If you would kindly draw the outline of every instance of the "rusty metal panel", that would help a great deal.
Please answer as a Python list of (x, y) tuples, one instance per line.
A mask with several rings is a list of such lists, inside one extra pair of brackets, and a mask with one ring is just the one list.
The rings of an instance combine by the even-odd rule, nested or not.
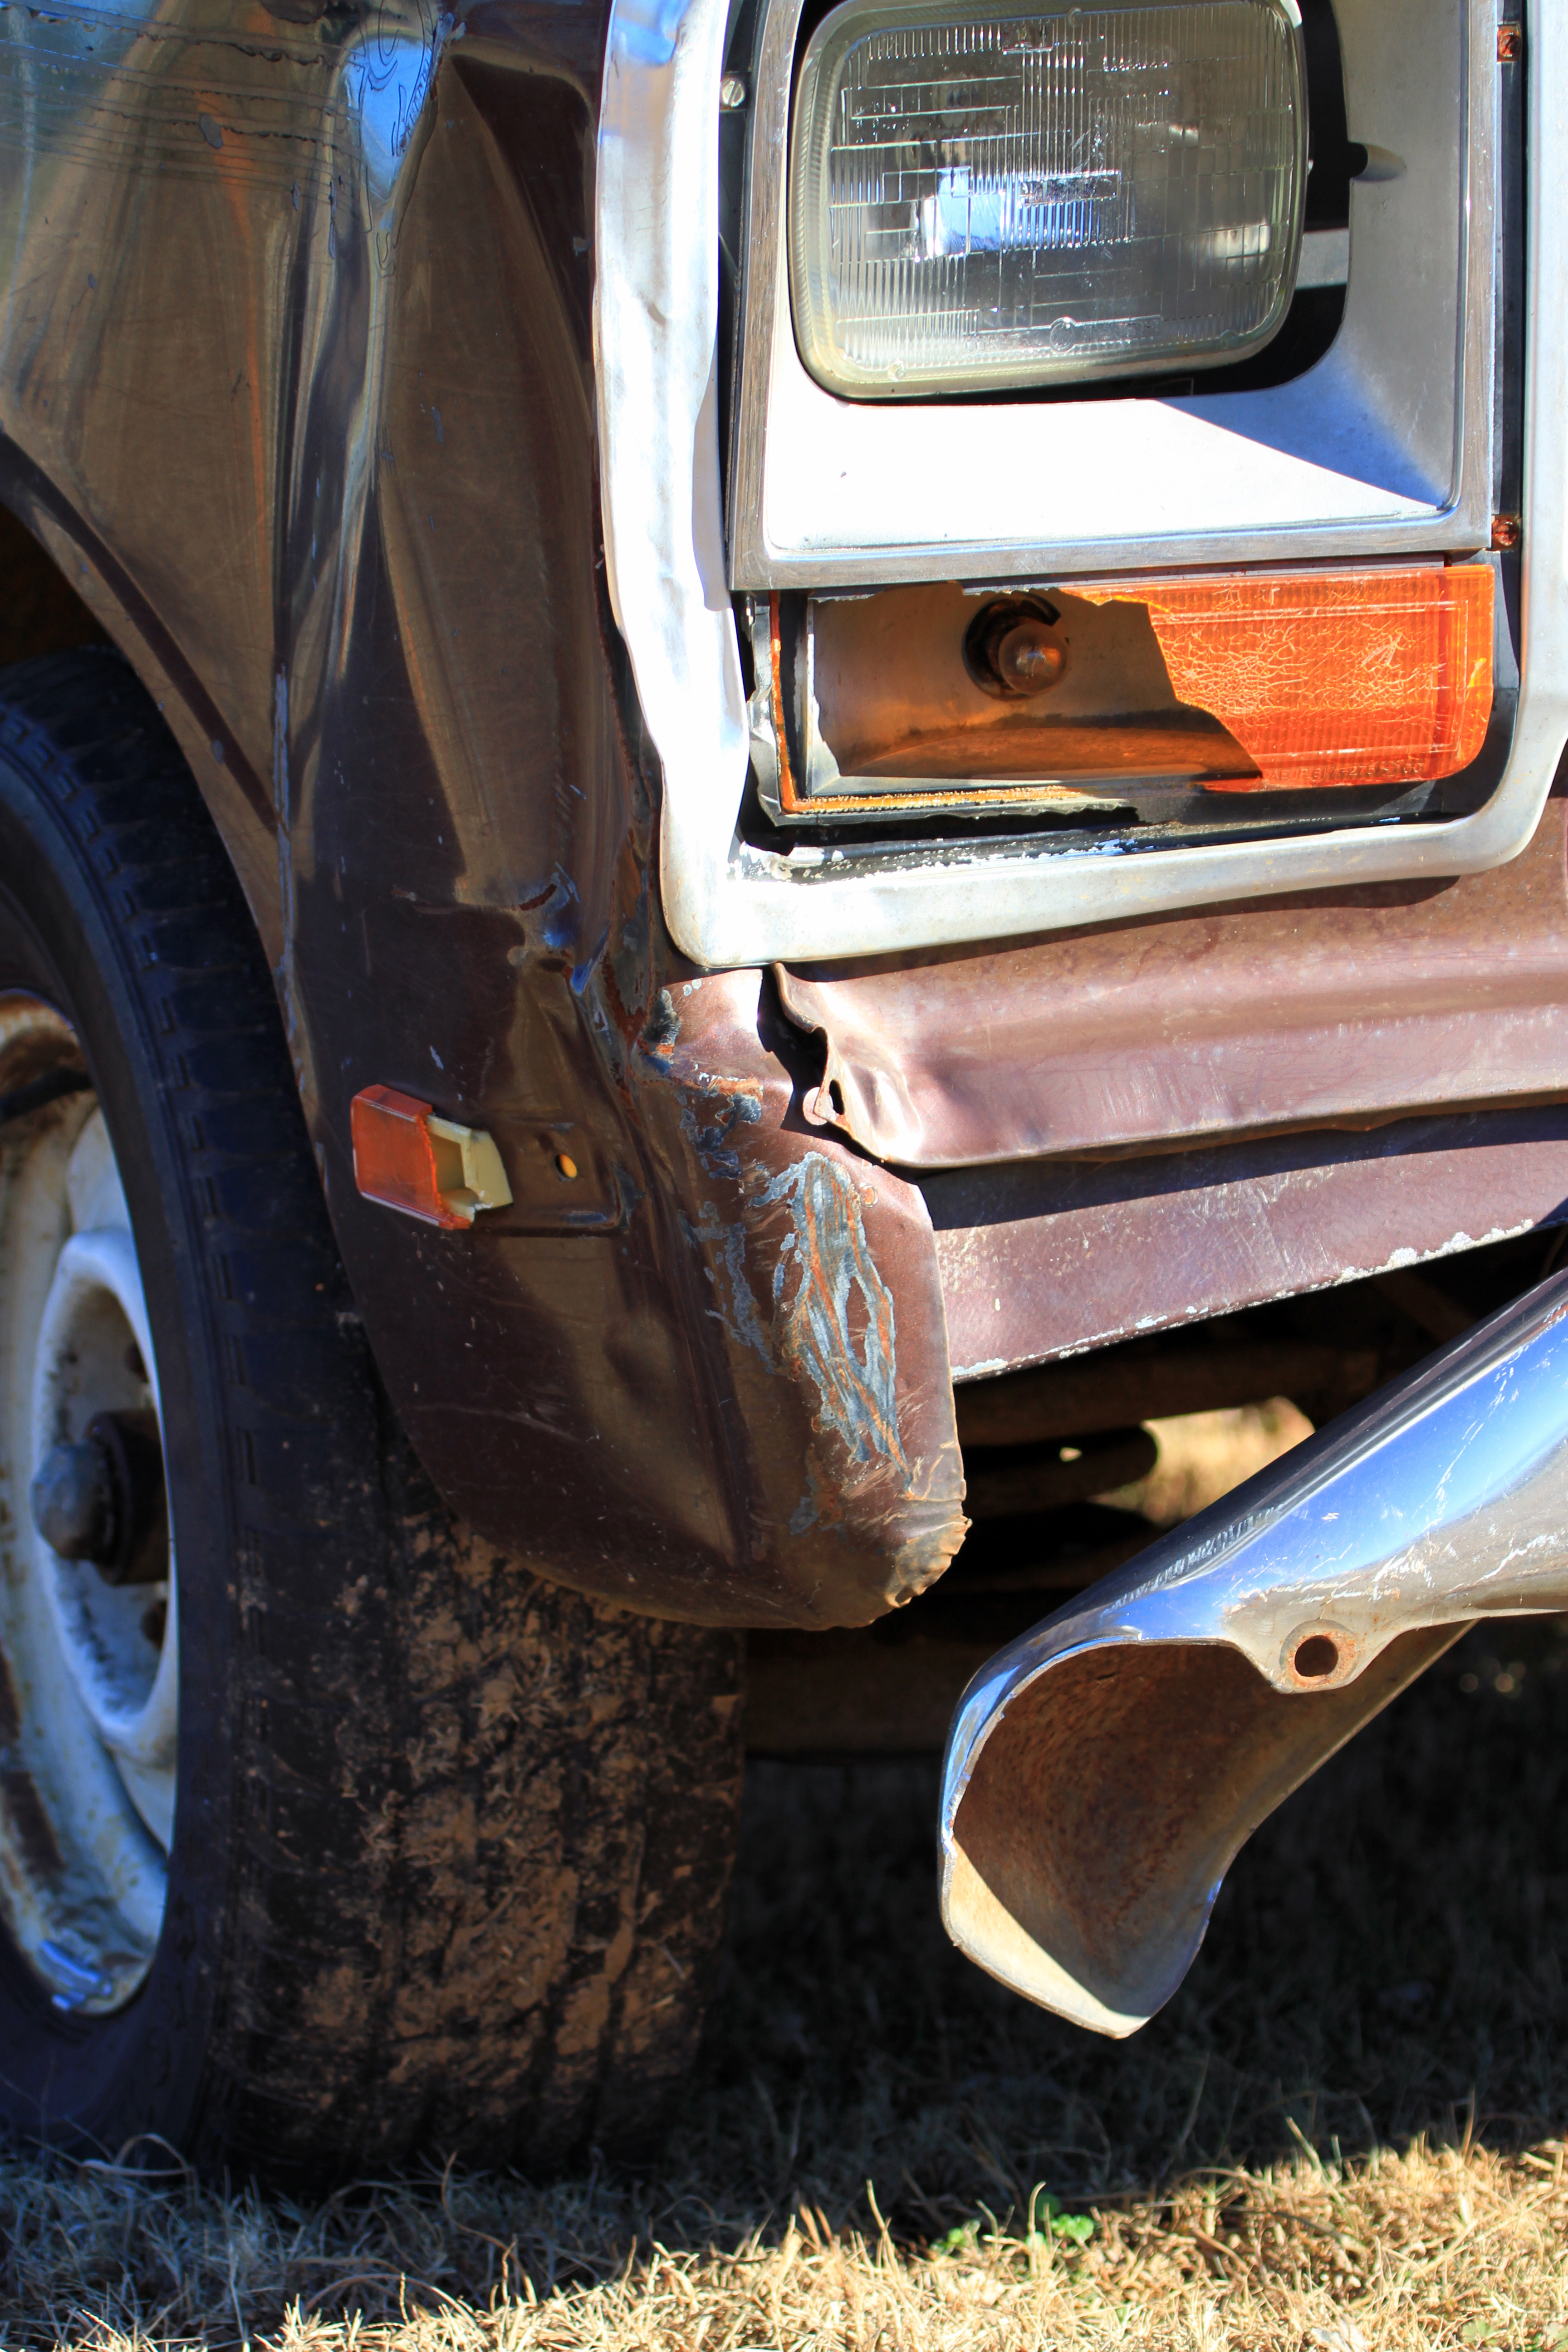
[(1059, 1161), (934, 1174), (922, 1182), (935, 1228), (955, 1379), (972, 1379), (1446, 1255), (1568, 1218), (1568, 1105), (1397, 1121), (1367, 1133), (1279, 1136), (1171, 1154), (1095, 1163)]
[(826, 1042), (826, 1066), (805, 1112), (898, 1165), (924, 1170), (1130, 1146), (1568, 1090), (1568, 900), (1564, 853), (1565, 799), (1551, 800), (1531, 847), (1514, 863), (1479, 876), (1245, 903), (987, 948), (777, 971), (786, 1013)]

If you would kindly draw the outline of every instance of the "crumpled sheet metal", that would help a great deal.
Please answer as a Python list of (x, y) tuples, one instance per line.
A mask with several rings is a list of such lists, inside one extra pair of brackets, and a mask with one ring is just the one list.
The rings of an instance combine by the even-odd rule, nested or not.
[(847, 963), (775, 969), (780, 999), (790, 1019), (825, 1041), (826, 1068), (805, 1113), (894, 1164), (922, 1171), (1165, 1143), (1275, 1125), (1309, 1126), (1383, 1112), (1560, 1091), (1568, 1086), (1568, 894), (1564, 887), (1565, 799), (1550, 800), (1530, 847), (1510, 866), (1448, 882), (1393, 885), (1241, 903), (1020, 941)]
[(1476, 1619), (1568, 1608), (1568, 1274), (1544, 1283), (1004, 1649), (970, 1685), (954, 1717), (944, 1761), (940, 1822), (942, 1916), (957, 1945), (1001, 1981), (1074, 2021), (1114, 2036), (1134, 2032), (1173, 1994), (1197, 1952), (1225, 1869), (1267, 1814)]
[[(658, 1172), (647, 1208), (669, 1228), (658, 1255), (679, 1302), (689, 1389), (702, 1431), (668, 1466), (669, 1414), (650, 1418), (638, 1476), (692, 1486), (695, 1463), (703, 1460), (712, 1485), (715, 1546), (743, 1565), (721, 1578), (705, 1610), (689, 1555), (689, 1591), (660, 1598), (679, 1614), (727, 1613), (727, 1622), (807, 1627), (859, 1625), (914, 1597), (944, 1571), (967, 1530), (944, 1312), (929, 1213), (918, 1189), (803, 1124), (794, 1108), (798, 1083), (759, 1035), (759, 972), (695, 976), (668, 991), (668, 1018), (644, 1044), (636, 1081), (646, 1148)], [(623, 1441), (647, 1383), (639, 1364), (619, 1411), (604, 1416)], [(671, 1496), (667, 1517), (676, 1526), (691, 1507)]]

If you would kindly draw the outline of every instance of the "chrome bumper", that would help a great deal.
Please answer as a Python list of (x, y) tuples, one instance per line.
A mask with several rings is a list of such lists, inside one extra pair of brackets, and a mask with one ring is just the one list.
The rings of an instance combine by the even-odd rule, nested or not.
[(942, 1917), (958, 1947), (995, 1977), (1043, 2006), (1109, 2035), (1131, 2033), (1173, 1994), (1198, 1949), (1225, 1869), (1266, 1814), (1479, 1617), (1568, 1610), (1568, 1274), (1553, 1276), (999, 1652), (970, 1685), (955, 1715), (944, 1761), (940, 1828)]

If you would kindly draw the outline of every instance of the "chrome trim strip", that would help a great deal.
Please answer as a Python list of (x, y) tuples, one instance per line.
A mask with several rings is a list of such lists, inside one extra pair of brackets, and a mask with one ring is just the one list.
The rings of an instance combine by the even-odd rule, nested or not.
[[(727, 0), (613, 0), (607, 33), (596, 155), (594, 334), (606, 569), (612, 608), (630, 652), (644, 715), (666, 769), (665, 858), (723, 868), (749, 758), (749, 740), (733, 614), (724, 573), (716, 381), (720, 207), (717, 128)], [(700, 960), (744, 963), (745, 955)], [(678, 939), (690, 927), (671, 916)]]

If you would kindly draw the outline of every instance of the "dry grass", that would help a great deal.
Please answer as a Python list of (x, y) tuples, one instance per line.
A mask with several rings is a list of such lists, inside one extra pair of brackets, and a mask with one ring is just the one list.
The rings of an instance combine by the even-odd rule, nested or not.
[[(1482, 1627), (1274, 1818), (1238, 1862), (1188, 1984), (1141, 2036), (1108, 2045), (1026, 2008), (958, 1959), (935, 1921), (931, 1843), (934, 1766), (755, 1767), (725, 1980), (697, 2079), (665, 2159), (646, 2175), (594, 2170), (557, 2187), (447, 2174), (361, 2187), (309, 2210), (184, 2179), (13, 2158), (0, 2164), (0, 2342), (22, 2347), (269, 2344), (342, 2352), (523, 2352), (523, 2347), (857, 2347), (857, 2352), (1079, 2345), (1364, 2352), (1400, 2346), (1568, 2352), (1568, 1640), (1556, 1623)], [(1160, 1471), (1202, 1480), (1205, 1450), (1189, 1433), (1166, 1444)]]
[[(1339, 2352), (1396, 2345), (1559, 2348), (1568, 2342), (1568, 2288), (1561, 2255), (1568, 2207), (1561, 2149), (1508, 2159), (1483, 2149), (1381, 2155), (1353, 2167), (1300, 2158), (1259, 2171), (1217, 2170), (1158, 2198), (1102, 2203), (1087, 2244), (1052, 2230), (1037, 2200), (1035, 2228), (1001, 2225), (987, 2212), (929, 2247), (902, 2247), (874, 2220), (836, 2230), (809, 2208), (700, 2250), (644, 2235), (626, 2198), (594, 2182), (535, 2196), (476, 2184), (384, 2189), (315, 2216), (187, 2192), (156, 2195), (104, 2179), (14, 2177), (12, 2270), (29, 2281), (6, 2332), (11, 2341), (119, 2347), (159, 2342), (233, 2343), (258, 2327), (269, 2344), (329, 2352), (470, 2352), (619, 2347), (926, 2347), (1319, 2346)], [(488, 2285), (476, 2277), (475, 2243), (496, 2255)]]

